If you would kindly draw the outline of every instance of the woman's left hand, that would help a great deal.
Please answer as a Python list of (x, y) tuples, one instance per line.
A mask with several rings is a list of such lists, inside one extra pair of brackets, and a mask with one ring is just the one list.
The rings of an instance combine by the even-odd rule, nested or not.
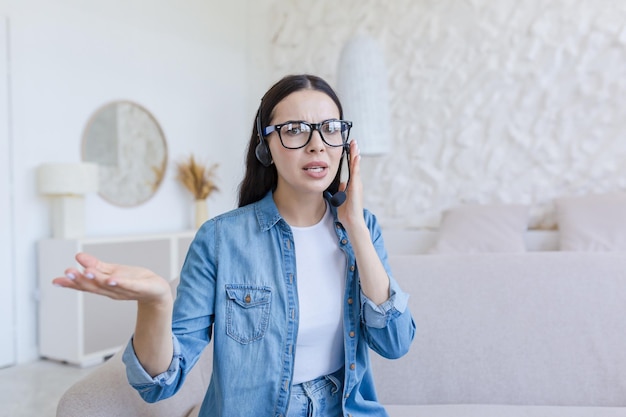
[(359, 225), (360, 223), (364, 225), (363, 210), (363, 186), (360, 173), (360, 162), (361, 158), (357, 142), (358, 141), (354, 140), (349, 143), (350, 149), (349, 167), (350, 175), (347, 185), (343, 182), (338, 188), (346, 193), (346, 201), (338, 209), (338, 216), (340, 221), (348, 231), (352, 227)]

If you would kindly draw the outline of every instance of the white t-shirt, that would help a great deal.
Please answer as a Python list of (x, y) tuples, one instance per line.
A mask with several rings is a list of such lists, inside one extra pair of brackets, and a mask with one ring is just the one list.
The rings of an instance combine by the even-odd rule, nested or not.
[(343, 328), (343, 300), (345, 288), (346, 266), (346, 257), (339, 247), (332, 215), (328, 207), (323, 218), (318, 224), (308, 227), (291, 227), (294, 237), (297, 273), (296, 277), (299, 303), (299, 323), (295, 357), (293, 385), (336, 372), (344, 363)]

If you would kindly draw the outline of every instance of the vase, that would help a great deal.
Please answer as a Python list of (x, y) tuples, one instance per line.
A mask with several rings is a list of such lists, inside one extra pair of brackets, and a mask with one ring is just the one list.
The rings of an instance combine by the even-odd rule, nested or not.
[(203, 223), (208, 220), (208, 209), (206, 200), (195, 200), (195, 228), (197, 229), (201, 227)]

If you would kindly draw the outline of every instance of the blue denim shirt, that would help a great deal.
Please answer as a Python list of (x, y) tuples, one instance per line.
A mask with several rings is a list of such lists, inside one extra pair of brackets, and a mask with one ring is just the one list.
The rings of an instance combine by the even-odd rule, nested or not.
[[(213, 375), (200, 412), (200, 417), (215, 417), (284, 416), (288, 409), (298, 327), (298, 302), (294, 240), (290, 227), (280, 216), (270, 192), (260, 201), (213, 218), (201, 227), (190, 247), (182, 271), (173, 313), (174, 355), (169, 370), (153, 378), (148, 375), (138, 361), (130, 342), (123, 356), (129, 381), (146, 401), (154, 402), (174, 395), (208, 343), (213, 339)], [(390, 278), (390, 299), (377, 306), (360, 291), (358, 266), (346, 232), (338, 221), (336, 209), (331, 207), (335, 221), (338, 245), (346, 255), (347, 270), (343, 317), (344, 329), (345, 370), (343, 400), (344, 414), (354, 416), (387, 416), (386, 412), (377, 401), (368, 350), (372, 349), (386, 358), (399, 358), (407, 352), (414, 336), (415, 326), (407, 305), (408, 294), (402, 292), (391, 275), (380, 229), (374, 216), (365, 210), (364, 214), (375, 248)]]

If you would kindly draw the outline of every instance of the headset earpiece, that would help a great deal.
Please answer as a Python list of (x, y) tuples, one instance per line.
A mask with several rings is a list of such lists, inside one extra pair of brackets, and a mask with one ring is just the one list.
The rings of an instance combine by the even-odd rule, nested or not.
[(255, 155), (257, 159), (263, 166), (268, 167), (272, 164), (272, 158), (267, 144), (264, 139), (259, 138), (259, 142), (255, 149)]
[(263, 166), (268, 167), (272, 164), (272, 158), (270, 150), (268, 145), (263, 135), (262, 130), (261, 118), (260, 117), (261, 107), (259, 107), (256, 120), (257, 134), (259, 141), (255, 149), (255, 155), (257, 159)]

